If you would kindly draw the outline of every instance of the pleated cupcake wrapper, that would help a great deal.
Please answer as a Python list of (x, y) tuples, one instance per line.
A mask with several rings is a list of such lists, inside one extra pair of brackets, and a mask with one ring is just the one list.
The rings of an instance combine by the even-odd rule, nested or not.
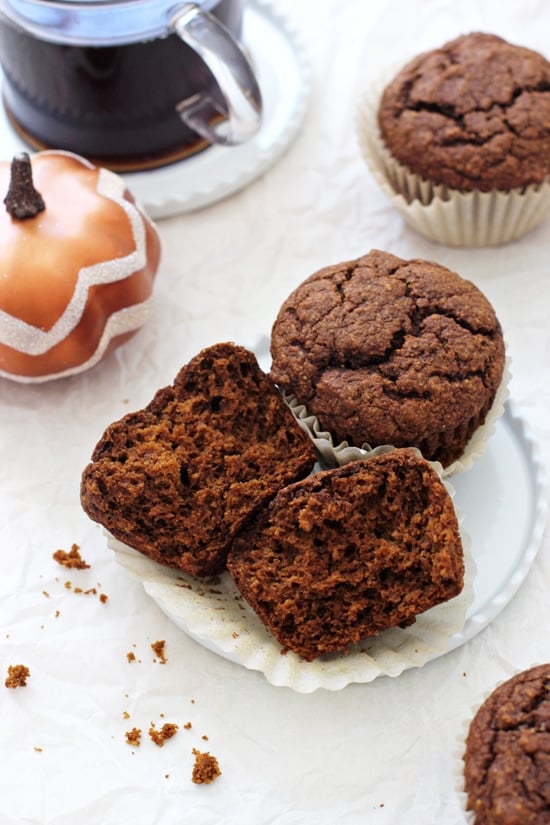
[[(141, 582), (146, 592), (177, 627), (205, 648), (248, 669), (260, 671), (272, 685), (288, 687), (300, 693), (310, 693), (318, 689), (339, 690), (351, 683), (368, 683), (381, 676), (396, 677), (409, 668), (421, 666), (450, 650), (452, 637), (463, 628), (468, 611), (474, 599), (475, 562), (471, 550), (471, 540), (462, 527), (463, 514), (457, 513), (464, 552), (465, 570), (463, 590), (459, 595), (420, 614), (412, 625), (406, 628), (391, 628), (374, 637), (350, 646), (342, 653), (323, 657), (309, 663), (290, 650), (281, 656), (281, 647), (240, 595), (228, 571), (212, 582), (196, 579), (181, 572), (155, 563), (106, 532), (108, 545), (115, 552), (116, 560)], [(442, 479), (450, 497), (454, 498), (454, 490), (448, 482)]]
[(471, 705), (468, 716), (463, 718), (457, 735), (453, 753), (454, 759), (454, 767), (453, 784), (456, 792), (461, 802), (461, 806), (464, 813), (464, 819), (465, 825), (475, 825), (476, 816), (474, 811), (467, 808), (468, 798), (465, 786), (464, 759), (466, 748), (466, 741), (471, 723), (477, 713), (492, 693), (516, 675), (524, 671), (529, 670), (544, 663), (538, 662), (517, 670), (512, 674), (497, 681), (493, 686), (488, 688), (483, 692), (482, 697)]
[(409, 226), (433, 241), (450, 246), (479, 247), (500, 245), (521, 237), (542, 221), (550, 212), (550, 176), (541, 183), (507, 191), (482, 192), (478, 191), (465, 192), (430, 183), (411, 171), (394, 159), (384, 143), (378, 127), (377, 112), (383, 89), (395, 75), (395, 70), (375, 87), (364, 92), (359, 104), (356, 117), (356, 132), (362, 156), (375, 178)]
[[(348, 463), (377, 455), (395, 448), (394, 445), (381, 445), (373, 448), (367, 442), (360, 447), (350, 446), (346, 440), (335, 445), (331, 433), (322, 429), (316, 416), (309, 414), (306, 406), (298, 402), (294, 396), (285, 394), (285, 400), (299, 423), (312, 439), (322, 465), (329, 468), (344, 465)], [(504, 413), (506, 400), (509, 394), (509, 385), (511, 376), (510, 359), (507, 358), (501, 382), (492, 405), (484, 421), (471, 436), (462, 456), (444, 468), (437, 462), (431, 462), (444, 479), (470, 469), (478, 458), (485, 452), (488, 440), (494, 434), (497, 423)]]

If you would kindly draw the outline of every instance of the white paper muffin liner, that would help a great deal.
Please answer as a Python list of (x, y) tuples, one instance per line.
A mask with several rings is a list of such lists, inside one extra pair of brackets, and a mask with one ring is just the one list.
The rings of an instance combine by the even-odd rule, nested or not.
[(464, 759), (466, 748), (466, 742), (469, 731), (470, 725), (477, 713), (488, 698), (500, 687), (518, 674), (547, 663), (539, 662), (518, 669), (512, 674), (497, 681), (493, 686), (486, 689), (481, 698), (471, 705), (468, 716), (463, 718), (457, 736), (453, 752), (454, 761), (453, 785), (460, 801), (466, 825), (475, 825), (476, 817), (475, 812), (467, 808), (468, 798), (465, 786)]
[[(310, 435), (320, 458), (321, 464), (327, 467), (342, 466), (353, 461), (376, 455), (394, 448), (394, 445), (383, 445), (373, 448), (367, 442), (360, 447), (350, 446), (346, 440), (335, 445), (331, 433), (322, 429), (316, 416), (309, 414), (305, 405), (299, 403), (294, 396), (283, 396), (295, 417), (301, 425)], [(478, 458), (485, 452), (488, 441), (494, 432), (498, 421), (504, 413), (506, 401), (509, 395), (509, 385), (511, 376), (510, 359), (506, 359), (505, 366), (501, 382), (492, 405), (483, 423), (472, 435), (462, 455), (444, 469), (439, 462), (431, 462), (444, 479), (470, 469)]]
[(361, 153), (374, 178), (389, 197), (408, 225), (432, 241), (451, 246), (477, 247), (501, 245), (521, 237), (543, 220), (550, 211), (550, 176), (541, 183), (507, 191), (482, 192), (478, 191), (465, 192), (442, 185), (435, 185), (413, 173), (394, 159), (382, 140), (377, 121), (378, 106), (383, 91), (389, 81), (398, 73), (394, 70), (375, 86), (364, 91), (360, 99), (356, 116), (356, 132)]
[[(114, 551), (117, 561), (141, 582), (146, 592), (172, 621), (190, 637), (207, 649), (250, 670), (260, 671), (271, 684), (290, 688), (299, 693), (310, 693), (318, 689), (339, 690), (351, 683), (368, 683), (383, 675), (395, 677), (408, 669), (420, 666), (450, 650), (452, 636), (461, 630), (474, 597), (475, 564), (471, 551), (471, 541), (461, 526), (461, 536), (464, 550), (465, 570), (463, 590), (458, 596), (419, 615), (411, 627), (388, 629), (377, 636), (351, 646), (343, 653), (326, 656), (309, 663), (291, 651), (282, 653), (282, 648), (241, 596), (227, 571), (212, 581), (200, 580), (152, 561), (106, 532), (109, 547)], [(450, 496), (454, 497), (454, 489), (444, 481)], [(457, 514), (460, 524), (463, 516)]]

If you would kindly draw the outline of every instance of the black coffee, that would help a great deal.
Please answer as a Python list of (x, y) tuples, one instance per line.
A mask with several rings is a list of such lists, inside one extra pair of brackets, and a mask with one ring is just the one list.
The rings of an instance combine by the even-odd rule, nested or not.
[[(160, 165), (180, 158), (205, 146), (205, 142), (182, 122), (175, 108), (179, 102), (199, 92), (205, 92), (221, 105), (222, 100), (217, 84), (209, 70), (194, 51), (173, 34), (143, 42), (105, 47), (68, 46), (39, 40), (3, 21), (0, 26), (0, 57), (4, 73), (3, 99), (6, 110), (16, 129), (36, 148), (52, 148), (70, 150), (115, 168), (128, 170)], [(242, 0), (221, 0), (211, 12), (239, 39), (241, 34)]]

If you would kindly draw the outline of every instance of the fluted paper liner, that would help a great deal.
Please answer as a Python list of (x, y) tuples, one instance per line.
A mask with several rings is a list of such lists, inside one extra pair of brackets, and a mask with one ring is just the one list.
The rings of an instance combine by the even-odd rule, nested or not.
[(376, 86), (363, 92), (358, 107), (356, 119), (356, 132), (362, 156), (373, 175), (408, 225), (432, 241), (451, 246), (478, 247), (499, 245), (520, 238), (543, 220), (550, 211), (550, 176), (541, 183), (507, 191), (480, 192), (455, 190), (443, 185), (432, 184), (411, 171), (394, 159), (384, 143), (378, 126), (377, 115), (380, 99), (385, 86), (398, 72), (394, 71)]
[[(321, 464), (327, 467), (342, 466), (350, 462), (379, 454), (393, 449), (395, 445), (381, 445), (373, 448), (366, 442), (361, 447), (351, 446), (345, 441), (335, 445), (331, 433), (322, 429), (316, 416), (309, 414), (305, 405), (299, 403), (294, 396), (286, 396), (285, 400), (300, 424), (310, 434), (320, 459)], [(509, 394), (509, 384), (511, 376), (509, 359), (507, 359), (501, 382), (492, 405), (483, 424), (474, 432), (460, 457), (443, 469), (438, 462), (433, 462), (444, 479), (470, 469), (478, 458), (485, 452), (488, 440), (494, 432), (498, 421), (504, 413), (506, 400)]]
[[(115, 552), (117, 561), (140, 580), (146, 592), (169, 618), (190, 637), (209, 650), (248, 669), (260, 671), (272, 685), (288, 687), (300, 693), (310, 693), (318, 689), (339, 690), (351, 683), (368, 683), (383, 675), (395, 677), (408, 669), (420, 666), (450, 650), (452, 636), (461, 630), (474, 597), (475, 564), (470, 549), (470, 540), (461, 527), (465, 564), (464, 587), (459, 595), (419, 615), (410, 627), (389, 629), (376, 636), (350, 646), (342, 653), (325, 656), (308, 663), (292, 651), (282, 652), (282, 648), (241, 596), (227, 571), (212, 581), (196, 579), (181, 572), (158, 564), (106, 533), (109, 547)], [(450, 495), (454, 496), (453, 487), (443, 481)]]

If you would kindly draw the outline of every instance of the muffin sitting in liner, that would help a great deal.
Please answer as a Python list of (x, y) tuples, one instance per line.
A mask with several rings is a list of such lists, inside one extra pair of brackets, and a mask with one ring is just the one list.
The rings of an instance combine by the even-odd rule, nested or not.
[(375, 249), (363, 257), (321, 269), (302, 282), (284, 302), (273, 325), (271, 338), (272, 378), (289, 396), (293, 396), (331, 437), (336, 445), (341, 442), (368, 449), (384, 445), (417, 447), (428, 460), (437, 461), (447, 468), (464, 456), (472, 437), (488, 417), (504, 379), (505, 347), (501, 327), (491, 304), (476, 286), (440, 264), (419, 259), (405, 260)]
[(475, 825), (546, 825), (550, 820), (550, 664), (543, 664), (518, 673), (496, 688), (484, 702), (470, 723), (464, 756), (464, 774), (467, 810), (473, 812)]
[(379, 97), (368, 91), (360, 107), (358, 123), (359, 141), (368, 164), (384, 187), (389, 190), (409, 223), (432, 239), (454, 245), (491, 245), (518, 238), (542, 220), (550, 207), (550, 63), (543, 55), (522, 46), (512, 45), (496, 35), (476, 32), (464, 35), (436, 49), (420, 54), (398, 71)]

